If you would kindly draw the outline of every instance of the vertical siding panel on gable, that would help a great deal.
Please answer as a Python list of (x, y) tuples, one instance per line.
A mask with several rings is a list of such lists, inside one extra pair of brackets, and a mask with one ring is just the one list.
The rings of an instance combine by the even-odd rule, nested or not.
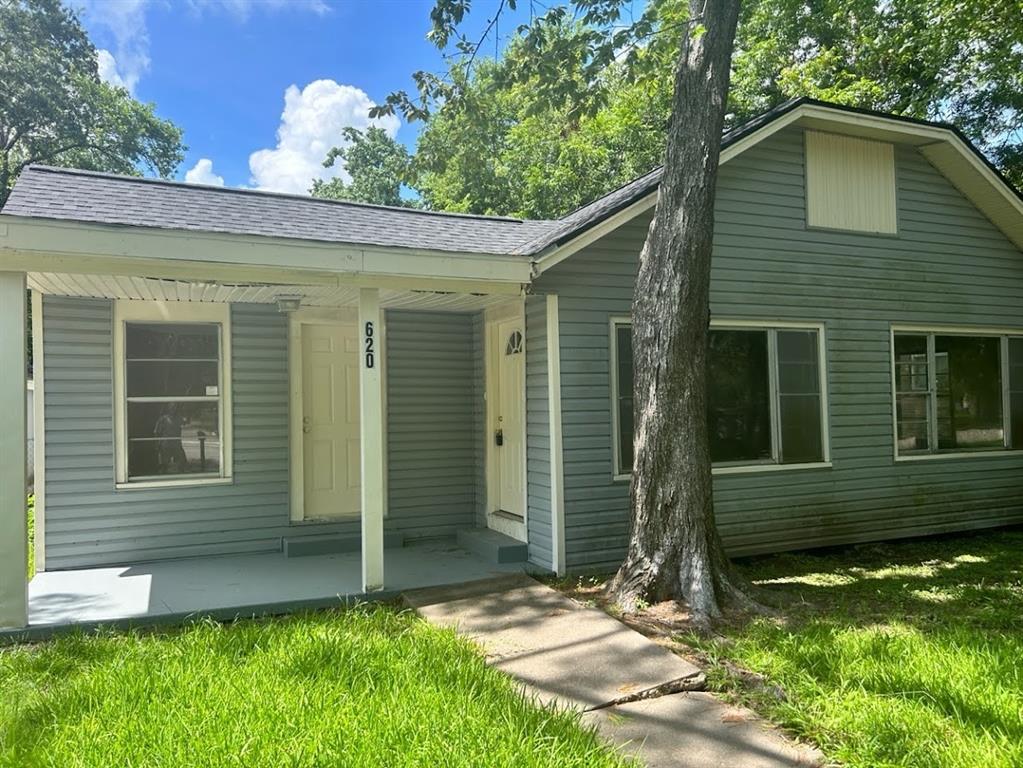
[(553, 569), (551, 514), (550, 446), (547, 359), (546, 296), (527, 296), (525, 306), (527, 481), (527, 530), (528, 558), (531, 563), (546, 569)]
[[(54, 569), (141, 562), (164, 558), (279, 550), (282, 535), (358, 535), (359, 521), (289, 525), (287, 318), (268, 305), (232, 305), (234, 480), (227, 485), (115, 490), (113, 462), (112, 303), (108, 300), (45, 297), (43, 305), (46, 405), (47, 567)], [(387, 529), (403, 531), (409, 539), (448, 535), (458, 527), (472, 525), (478, 455), (473, 439), (474, 356), (479, 355), (470, 315), (388, 312), (389, 465), (390, 501)]]
[[(711, 304), (714, 317), (815, 321), (826, 323), (832, 467), (715, 477), (715, 506), (725, 544), (732, 553), (754, 553), (965, 529), (1023, 521), (1023, 453), (1009, 453), (894, 463), (889, 331), (891, 322), (1023, 328), (1023, 255), (915, 150), (896, 147), (899, 235), (892, 237), (805, 228), (803, 144), (799, 130), (783, 131), (723, 167), (719, 180)], [(638, 254), (650, 218), (646, 215), (610, 234), (543, 275), (536, 289), (560, 294), (568, 567), (615, 567), (624, 555), (628, 528), (628, 486), (612, 481), (608, 316), (629, 313)]]

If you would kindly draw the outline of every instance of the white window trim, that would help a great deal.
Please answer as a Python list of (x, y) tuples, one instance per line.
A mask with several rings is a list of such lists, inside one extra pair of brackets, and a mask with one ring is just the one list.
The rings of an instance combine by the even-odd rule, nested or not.
[[(712, 319), (710, 329), (789, 330), (812, 330), (818, 333), (818, 364), (819, 368), (822, 452), (823, 461), (783, 464), (775, 458), (770, 461), (712, 465), (712, 475), (726, 475), (831, 468), (830, 435), (830, 413), (828, 393), (826, 326), (823, 322), (804, 322), (757, 319)], [(610, 348), (609, 369), (610, 376), (613, 470), (612, 478), (615, 483), (631, 480), (631, 472), (622, 471), (620, 443), (620, 427), (618, 415), (618, 367), (617, 328), (623, 325), (632, 326), (630, 315), (612, 315), (609, 319)], [(780, 456), (779, 401), (777, 394), (778, 381), (776, 345), (776, 334), (769, 332), (769, 383), (773, 457)]]
[[(114, 302), (114, 426), (115, 440), (115, 488), (120, 489), (133, 489), (232, 484), (232, 373), (230, 304), (217, 303), (118, 300)], [(126, 322), (218, 323), (220, 327), (220, 401), (221, 470), (217, 476), (184, 476), (176, 478), (129, 481), (127, 467), (127, 404), (125, 382), (125, 326)]]
[[(1023, 449), (1011, 448), (1011, 421), (1008, 380), (1009, 369), (1008, 342), (1010, 338), (1023, 338), (1023, 329), (998, 327), (942, 325), (891, 324), (889, 337), (892, 419), (893, 459), (897, 463), (949, 459), (984, 458), (990, 459), (998, 457), (1019, 455)], [(936, 448), (925, 453), (900, 455), (898, 445), (898, 421), (896, 376), (895, 339), (896, 334), (926, 335), (928, 360), (928, 426), (929, 442), (936, 446), (937, 438), (936, 400), (934, 396), (935, 374), (933, 363), (934, 353), (934, 335), (956, 335), (978, 337), (997, 337), (1000, 341), (1000, 362), (1002, 387), (1003, 449), (983, 449), (972, 451), (940, 451)]]

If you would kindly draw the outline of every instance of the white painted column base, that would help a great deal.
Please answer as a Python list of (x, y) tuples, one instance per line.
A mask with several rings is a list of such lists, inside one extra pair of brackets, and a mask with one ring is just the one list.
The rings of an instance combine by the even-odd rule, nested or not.
[(0, 377), (0, 628), (22, 628), (28, 625), (26, 493), (27, 484), (26, 459), (26, 278), (23, 272), (0, 272), (0, 358), (3, 362), (5, 374)]
[(364, 593), (384, 589), (384, 540), (383, 531), (385, 488), (384, 463), (384, 420), (381, 370), (385, 360), (383, 324), (383, 313), (380, 307), (378, 288), (361, 288), (359, 298), (360, 381), (361, 490), (362, 576)]

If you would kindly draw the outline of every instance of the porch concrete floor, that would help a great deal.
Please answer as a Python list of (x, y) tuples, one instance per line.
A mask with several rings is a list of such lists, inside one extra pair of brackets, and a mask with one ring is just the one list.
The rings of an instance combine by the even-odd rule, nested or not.
[[(163, 623), (192, 614), (211, 615), (222, 618), (327, 606), (346, 599), (366, 599), (361, 583), (361, 553), (349, 553), (289, 558), (280, 553), (189, 558), (137, 565), (44, 572), (36, 575), (29, 584), (29, 631), (105, 623)], [(387, 599), (406, 589), (475, 581), (524, 570), (525, 564), (493, 564), (456, 546), (455, 542), (439, 541), (385, 550), (385, 591), (368, 596), (373, 599)]]

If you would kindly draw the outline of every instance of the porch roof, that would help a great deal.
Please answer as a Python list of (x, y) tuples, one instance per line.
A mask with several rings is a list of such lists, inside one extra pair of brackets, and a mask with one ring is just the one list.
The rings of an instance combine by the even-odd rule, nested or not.
[(24, 169), (2, 212), (7, 215), (108, 225), (260, 236), (331, 243), (481, 254), (515, 254), (518, 247), (555, 226), (556, 222), (429, 211), (323, 199), (306, 196), (210, 186), (36, 165)]

